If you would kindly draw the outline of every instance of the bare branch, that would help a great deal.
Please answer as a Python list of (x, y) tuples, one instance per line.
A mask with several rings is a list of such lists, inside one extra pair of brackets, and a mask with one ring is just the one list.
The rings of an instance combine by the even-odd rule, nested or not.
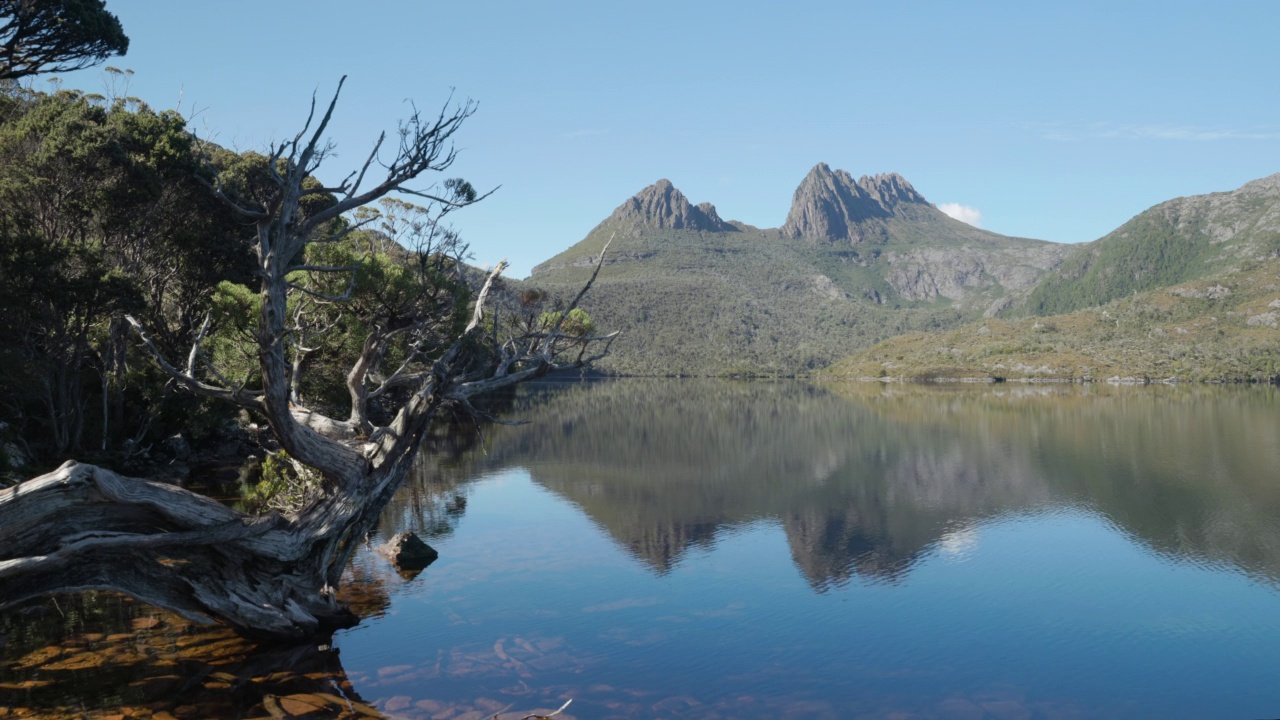
[(452, 209), (460, 209), (476, 203), (488, 197), (497, 191), (502, 186), (497, 186), (472, 200), (461, 202), (447, 199), (435, 194), (423, 191), (419, 191), (403, 188), (398, 189), (397, 192), (430, 200), (444, 207)]
[(368, 218), (360, 221), (347, 223), (339, 230), (328, 236), (312, 238), (309, 242), (316, 243), (332, 243), (340, 241), (357, 230), (361, 229), (375, 220), (377, 218)]
[(292, 282), (286, 282), (286, 286), (290, 288), (295, 289), (320, 300), (331, 302), (342, 302), (350, 300), (355, 284), (356, 276), (353, 274), (349, 281), (346, 291), (340, 295), (331, 295), (317, 292)]
[[(337, 203), (309, 218), (305, 226), (308, 231), (361, 206), (368, 204), (392, 192), (406, 192), (404, 185), (428, 170), (441, 171), (448, 168), (456, 157), (456, 152), (451, 147), (446, 150), (446, 143), (466, 118), (475, 112), (475, 104), (469, 102), (447, 115), (447, 104), (431, 127), (424, 126), (417, 113), (401, 126), (401, 146), (397, 156), (387, 168), (387, 176), (382, 182), (363, 193), (348, 195)], [(444, 202), (458, 207), (470, 203)]]
[(616, 236), (616, 231), (605, 244), (599, 253), (596, 259), (595, 268), (587, 283), (583, 286), (567, 309), (566, 313), (577, 307), (593, 285), (596, 280), (603, 265), (605, 256), (608, 248)]
[(541, 715), (533, 714), (528, 715), (520, 720), (547, 720), (563, 712), (571, 703), (573, 699), (568, 699), (561, 707), (545, 716)]
[(380, 148), (385, 138), (385, 132), (381, 132), (372, 149), (370, 154), (361, 168), (354, 182), (351, 186), (348, 192), (348, 196), (352, 195), (357, 192), (363, 180), (368, 169), (377, 157)]
[[(340, 79), (324, 115), (298, 161), (296, 168), (290, 168), (290, 172), (296, 172), (306, 175), (313, 169), (311, 163), (316, 154), (332, 116), (347, 76), (343, 75)], [(299, 138), (304, 134), (309, 126), (314, 115), (314, 96), (313, 94), (312, 110), (303, 129), (299, 134)]]
[(241, 388), (233, 389), (211, 385), (200, 381), (193, 376), (179, 370), (169, 363), (140, 322), (130, 315), (124, 316), (145, 344), (162, 371), (181, 386), (194, 393), (203, 396), (231, 402), (242, 407), (251, 408), (260, 407), (261, 393), (248, 392)]
[(570, 304), (560, 315), (553, 327), (549, 330), (544, 349), (544, 353), (550, 353), (552, 345), (557, 337), (561, 337), (560, 330), (570, 313), (576, 308), (595, 282), (603, 265), (603, 261), (608, 248), (616, 235), (616, 231), (605, 244), (597, 257), (594, 270), (591, 276), (578, 293)]
[(265, 220), (269, 217), (269, 213), (264, 210), (254, 210), (243, 206), (239, 204), (225, 193), (225, 189), (221, 181), (210, 182), (201, 177), (197, 176), (197, 181), (211, 190), (219, 200), (229, 207), (235, 212), (255, 221)]
[(488, 276), (476, 300), (472, 318), (465, 330), (463, 334), (468, 334), (479, 325), (483, 318), (484, 308), (490, 291), (494, 283), (498, 277), (508, 266), (507, 260), (503, 259), (495, 266)]
[(211, 320), (211, 314), (207, 314), (200, 328), (189, 352), (186, 373), (189, 376), (194, 376), (196, 360), (200, 353), (200, 347), (208, 331)]

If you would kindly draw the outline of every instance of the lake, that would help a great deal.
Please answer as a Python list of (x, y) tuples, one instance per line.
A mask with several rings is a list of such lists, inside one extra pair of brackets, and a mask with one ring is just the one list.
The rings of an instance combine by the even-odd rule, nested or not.
[[(500, 416), (532, 422), (440, 437), (350, 569), (346, 596), (367, 619), (322, 647), (268, 648), (102, 592), (49, 599), (0, 615), (0, 716), (198, 717), (379, 716), (444, 720), (518, 717), (572, 703), (559, 717), (590, 718), (1261, 718), (1280, 715), (1280, 395), (1269, 387), (994, 386), (975, 388), (670, 380), (622, 380), (531, 385), (494, 406)], [(401, 576), (371, 546), (401, 529), (416, 531), (440, 552), (440, 559), (417, 576)]]

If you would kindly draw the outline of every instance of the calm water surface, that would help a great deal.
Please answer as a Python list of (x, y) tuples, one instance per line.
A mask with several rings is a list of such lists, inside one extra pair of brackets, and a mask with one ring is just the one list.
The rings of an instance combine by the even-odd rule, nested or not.
[(0, 706), (46, 715), (128, 713), (154, 717), (337, 715), (438, 718), (516, 717), (572, 699), (571, 717), (1263, 718), (1280, 716), (1280, 399), (1267, 388), (934, 388), (677, 381), (617, 381), (534, 387), (518, 395), (502, 412), (534, 421), (522, 427), (489, 428), (478, 443), (448, 442), (387, 510), (379, 534), (415, 529), (440, 551), (441, 559), (415, 578), (400, 577), (370, 550), (355, 559), (349, 586), (368, 619), (324, 648), (268, 648), (187, 625), (173, 616), (99, 594), (39, 603), (0, 618)]

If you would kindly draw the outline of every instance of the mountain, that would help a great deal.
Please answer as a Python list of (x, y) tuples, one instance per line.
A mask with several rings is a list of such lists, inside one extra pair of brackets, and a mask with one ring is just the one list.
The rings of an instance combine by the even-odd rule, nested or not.
[(888, 377), (910, 379), (984, 378), (989, 379), (1064, 380), (1280, 381), (1280, 174), (1249, 183), (1234, 191), (1175, 199), (1152, 207), (1097, 241), (1078, 248), (1002, 318), (972, 323), (946, 332), (909, 334), (889, 339), (832, 365), (825, 373), (834, 377)]
[(1030, 313), (1042, 315), (1068, 312), (1102, 304), (1121, 297), (1212, 275), (1248, 262), (1280, 256), (1280, 173), (1245, 184), (1236, 190), (1170, 200), (1146, 210), (1103, 238), (1079, 247), (1030, 294), (1023, 309)]
[(607, 372), (644, 375), (789, 374), (810, 372), (871, 343), (902, 332), (955, 325), (1015, 304), (1070, 251), (1067, 247), (1042, 241), (1007, 237), (966, 225), (943, 214), (898, 174), (854, 177), (820, 163), (802, 180), (785, 223), (778, 229), (764, 229), (722, 219), (711, 204), (694, 205), (667, 180), (660, 180), (622, 203), (581, 241), (534, 268), (528, 283), (564, 295), (579, 287), (591, 271), (602, 247), (612, 239), (600, 277), (583, 306), (602, 326), (623, 331), (611, 357), (599, 366)]
[(824, 378), (888, 378), (908, 380), (955, 380), (1104, 381), (1145, 382), (1149, 381), (1278, 382), (1280, 373), (1280, 260), (1268, 260), (1253, 268), (1140, 293), (1100, 306), (1057, 315), (983, 320), (940, 332), (902, 334), (860, 351), (822, 371)]
[(669, 180), (662, 179), (641, 191), (618, 207), (604, 223), (622, 231), (624, 235), (634, 237), (653, 232), (668, 230), (682, 230), (724, 232), (733, 232), (738, 229), (724, 222), (710, 203), (703, 203), (695, 207), (686, 198)]
[(906, 180), (896, 173), (863, 177), (855, 181), (849, 173), (843, 170), (832, 171), (826, 163), (819, 163), (807, 175), (795, 192), (791, 209), (781, 231), (782, 236), (794, 239), (801, 238), (858, 244), (887, 239), (886, 234), (868, 234), (866, 230), (881, 230), (882, 225), (873, 221), (881, 218), (898, 217), (921, 219), (928, 217), (930, 210), (937, 212)]

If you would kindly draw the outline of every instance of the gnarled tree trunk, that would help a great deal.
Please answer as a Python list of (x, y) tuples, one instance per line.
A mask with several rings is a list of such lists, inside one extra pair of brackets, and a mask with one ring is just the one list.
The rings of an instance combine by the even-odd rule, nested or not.
[[(273, 435), (291, 457), (317, 471), (322, 480), (319, 492), (305, 507), (285, 514), (247, 515), (200, 495), (162, 483), (122, 476), (100, 467), (69, 462), (55, 471), (0, 492), (0, 609), (42, 594), (89, 589), (117, 590), (198, 621), (222, 620), (245, 634), (299, 638), (354, 623), (357, 619), (336, 602), (334, 589), (352, 552), (371, 528), (410, 468), (437, 412), (449, 403), (468, 407), (472, 396), (542, 376), (554, 370), (580, 367), (604, 355), (613, 337), (570, 337), (562, 332), (563, 321), (595, 280), (595, 274), (552, 327), (532, 327), (498, 345), (482, 323), (490, 290), (506, 263), (498, 263), (480, 290), (466, 328), (443, 350), (426, 339), (408, 343), (409, 358), (390, 374), (379, 375), (386, 329), (374, 327), (348, 379), (353, 405), (349, 420), (337, 420), (293, 403), (297, 364), (289, 360), (287, 347), (297, 339), (289, 323), (289, 294), (310, 291), (291, 280), (301, 273), (356, 272), (356, 267), (330, 268), (299, 265), (309, 243), (333, 241), (361, 223), (334, 226), (341, 216), (393, 192), (405, 192), (437, 202), (444, 212), (476, 202), (475, 192), (459, 180), (443, 183), (452, 193), (444, 197), (402, 187), (426, 171), (444, 171), (454, 158), (448, 139), (471, 111), (470, 105), (427, 121), (416, 115), (401, 125), (398, 151), (380, 184), (362, 193), (359, 188), (382, 140), (350, 184), (328, 189), (304, 185), (326, 153), (321, 139), (337, 100), (336, 94), (312, 136), (304, 142), (306, 131), (275, 148), (267, 164), (276, 191), (251, 203), (216, 192), (256, 225), (261, 307), (256, 336), (261, 388), (231, 385), (201, 350), (210, 322), (197, 332), (184, 369), (164, 359), (140, 323), (128, 318), (167, 375), (188, 392), (229, 402), (265, 417)], [(385, 426), (373, 425), (366, 404), (393, 386), (402, 400)], [(446, 321), (428, 314), (395, 330), (435, 339)], [(336, 201), (304, 217), (303, 201), (321, 193), (336, 196)], [(604, 349), (589, 357), (586, 349), (598, 341)]]

